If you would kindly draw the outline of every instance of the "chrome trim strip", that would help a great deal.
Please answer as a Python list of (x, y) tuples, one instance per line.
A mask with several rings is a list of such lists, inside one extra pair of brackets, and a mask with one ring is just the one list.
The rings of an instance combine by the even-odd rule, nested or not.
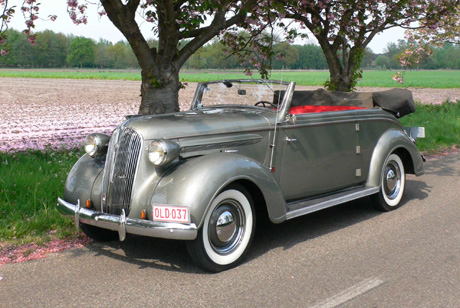
[(350, 191), (317, 199), (311, 199), (303, 201), (296, 201), (287, 204), (288, 208), (291, 207), (299, 208), (294, 210), (290, 211), (286, 214), (286, 220), (291, 219), (325, 209), (336, 205), (345, 203), (354, 200), (380, 192), (380, 187), (365, 187), (363, 188), (357, 189)]
[(108, 191), (109, 186), (109, 182), (113, 177), (113, 167), (115, 156), (115, 148), (118, 141), (119, 136), (121, 127), (114, 130), (108, 145), (107, 155), (105, 164), (103, 172), (102, 186), (101, 193), (101, 211), (106, 212), (105, 206), (107, 205), (106, 195)]
[(359, 121), (360, 123), (370, 121), (392, 122), (398, 124), (402, 129), (402, 126), (400, 122), (395, 119), (377, 118), (372, 119), (370, 118), (365, 118), (359, 119), (355, 117), (354, 118), (346, 119), (340, 119), (327, 121), (308, 123), (299, 123), (292, 125), (283, 126), (284, 129), (290, 129), (308, 127), (320, 126), (336, 124), (351, 123), (353, 123)]
[[(301, 121), (306, 121), (300, 116), (305, 115), (310, 115), (311, 119), (307, 119), (312, 123), (297, 124), (293, 125), (283, 125), (282, 128), (285, 129), (297, 128), (307, 126), (317, 126), (341, 123), (346, 123), (360, 121), (358, 122), (375, 121), (389, 121), (398, 124), (402, 129), (402, 125), (394, 116), (382, 114), (378, 108), (373, 109), (358, 110), (360, 112), (365, 112), (369, 114), (359, 114), (359, 120), (355, 113), (351, 115), (344, 114), (340, 114), (341, 116), (345, 116), (345, 119), (343, 118), (329, 120), (328, 118), (318, 118), (317, 114), (310, 113), (308, 114), (300, 114), (296, 115), (296, 122)], [(230, 135), (235, 134), (234, 130), (229, 132), (216, 132), (199, 134), (189, 135), (178, 135), (168, 136), (168, 139), (182, 139), (198, 137), (203, 137), (215, 135)], [(246, 133), (270, 131), (274, 131), (274, 125), (270, 127), (263, 127), (248, 129), (244, 129), (238, 130), (238, 133)], [(352, 112), (350, 111), (335, 111), (334, 113)], [(357, 110), (351, 110), (356, 112)], [(335, 114), (336, 117), (339, 114)]]
[(207, 144), (203, 144), (187, 146), (182, 147), (181, 153), (183, 153), (201, 151), (224, 148), (241, 146), (255, 144), (261, 142), (263, 138), (261, 137), (257, 137), (255, 138), (243, 140), (238, 140), (226, 142), (215, 143)]
[(78, 208), (79, 200), (77, 205), (67, 202), (60, 198), (58, 200), (57, 209), (63, 214), (69, 216), (75, 216), (75, 222), (83, 223), (110, 230), (117, 231), (119, 234), (120, 242), (124, 240), (127, 233), (159, 238), (185, 240), (194, 240), (197, 236), (197, 227), (194, 223), (188, 224), (161, 222), (129, 218), (123, 215), (115, 215), (103, 213), (83, 208)]

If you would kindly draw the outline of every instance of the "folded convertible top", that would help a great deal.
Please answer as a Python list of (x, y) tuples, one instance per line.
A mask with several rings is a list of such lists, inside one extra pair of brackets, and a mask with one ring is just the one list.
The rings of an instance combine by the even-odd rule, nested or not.
[[(412, 95), (412, 92), (406, 89), (393, 89), (385, 91), (373, 92), (350, 92), (328, 91), (322, 88), (312, 91), (294, 91), (290, 108), (300, 106), (352, 106), (368, 108), (379, 107), (390, 112), (399, 118), (411, 113), (415, 112), (415, 106)], [(284, 94), (284, 92), (275, 91), (274, 96), (274, 101), (278, 101)], [(277, 96), (281, 94), (280, 98)]]
[(406, 89), (390, 89), (392, 90), (377, 92), (373, 92), (372, 97), (374, 105), (380, 107), (393, 113), (399, 118), (411, 113), (415, 112), (415, 104), (413, 99), (412, 92)]

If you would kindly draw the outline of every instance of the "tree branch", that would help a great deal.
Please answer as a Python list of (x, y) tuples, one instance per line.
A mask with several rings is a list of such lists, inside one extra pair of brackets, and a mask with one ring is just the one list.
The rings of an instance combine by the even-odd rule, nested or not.
[(161, 64), (163, 62), (166, 66), (170, 64), (177, 51), (177, 47), (179, 39), (178, 38), (178, 30), (176, 26), (176, 12), (174, 8), (173, 1), (169, 0), (165, 3), (165, 14), (166, 12), (165, 20), (165, 28), (166, 32), (164, 54), (163, 52)]
[(105, 10), (109, 18), (125, 37), (127, 39), (135, 54), (139, 64), (142, 69), (150, 69), (154, 63), (155, 54), (150, 49), (147, 42), (143, 36), (135, 20), (135, 14), (140, 1), (138, 0), (131, 0), (124, 6), (121, 0), (101, 0), (101, 3)]
[[(180, 50), (178, 55), (174, 62), (175, 62), (176, 67), (181, 67), (190, 56), (206, 43), (214, 37), (219, 34), (220, 31), (228, 28), (244, 21), (247, 15), (247, 12), (257, 4), (257, 0), (250, 0), (245, 2), (244, 7), (234, 16), (227, 20), (225, 20), (225, 16), (226, 12), (220, 9), (215, 13), (215, 16), (210, 26), (199, 29), (194, 30), (195, 35), (193, 40), (189, 42), (186, 46)], [(188, 37), (183, 36), (179, 36), (179, 39), (183, 39)]]

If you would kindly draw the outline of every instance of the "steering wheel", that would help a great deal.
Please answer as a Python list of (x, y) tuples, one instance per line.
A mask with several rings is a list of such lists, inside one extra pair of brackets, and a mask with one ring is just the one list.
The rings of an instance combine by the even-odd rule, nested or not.
[(262, 107), (268, 107), (265, 105), (268, 105), (272, 107), (277, 109), (278, 107), (278, 106), (270, 102), (266, 101), (260, 101), (256, 103), (255, 106), (262, 105), (264, 106)]

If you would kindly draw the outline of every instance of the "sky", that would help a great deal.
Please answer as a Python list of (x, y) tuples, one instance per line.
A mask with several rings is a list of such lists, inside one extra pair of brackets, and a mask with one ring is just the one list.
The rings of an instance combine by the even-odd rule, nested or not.
[[(35, 32), (42, 31), (47, 29), (66, 34), (72, 34), (76, 36), (82, 36), (91, 38), (97, 41), (102, 38), (110, 41), (114, 43), (125, 39), (121, 33), (110, 21), (106, 16), (99, 17), (97, 13), (97, 5), (90, 5), (87, 10), (88, 24), (75, 26), (68, 16), (67, 11), (67, 5), (65, 0), (42, 0), (40, 8), (39, 17), (45, 19), (50, 15), (57, 15), (58, 17), (55, 22), (39, 20), (36, 23)], [(404, 30), (398, 28), (394, 28), (385, 31), (377, 35), (369, 45), (374, 53), (383, 53), (388, 43), (395, 42), (399, 39), (404, 39)], [(18, 30), (25, 30), (24, 19), (19, 9), (9, 25), (9, 27)], [(141, 25), (141, 30), (147, 38), (154, 38), (153, 34), (148, 35), (151, 29), (151, 25), (139, 19), (138, 21)], [(313, 37), (308, 40), (296, 40), (296, 44), (300, 44), (317, 43)], [(18, 0), (14, 0), (9, 3), (19, 6), (23, 2)]]

